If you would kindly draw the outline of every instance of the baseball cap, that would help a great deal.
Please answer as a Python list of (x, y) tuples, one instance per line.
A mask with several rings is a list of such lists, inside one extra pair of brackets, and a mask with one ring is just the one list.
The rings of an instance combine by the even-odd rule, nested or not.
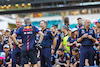
[(72, 31), (73, 32), (77, 31), (78, 29), (77, 28), (73, 28)]
[(10, 29), (7, 28), (6, 31), (10, 32)]
[(68, 30), (72, 31), (71, 27), (70, 29), (69, 27)]
[(6, 55), (5, 52), (0, 52), (0, 59), (5, 59)]
[(93, 27), (98, 27), (95, 25), (93, 25)]
[(10, 48), (9, 45), (4, 45), (3, 49), (4, 48)]
[(2, 35), (1, 31), (0, 34), (1, 35)]
[(98, 23), (98, 21), (94, 21), (93, 23)]
[(98, 19), (98, 23), (100, 23), (100, 19)]

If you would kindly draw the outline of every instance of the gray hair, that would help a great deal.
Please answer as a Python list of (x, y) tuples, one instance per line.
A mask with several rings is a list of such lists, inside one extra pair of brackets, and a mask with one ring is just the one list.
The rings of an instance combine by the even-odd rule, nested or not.
[(63, 27), (63, 28), (67, 30), (69, 28), (65, 25), (61, 27)]
[(30, 22), (31, 22), (30, 18), (26, 17), (24, 20), (25, 25), (26, 24)]

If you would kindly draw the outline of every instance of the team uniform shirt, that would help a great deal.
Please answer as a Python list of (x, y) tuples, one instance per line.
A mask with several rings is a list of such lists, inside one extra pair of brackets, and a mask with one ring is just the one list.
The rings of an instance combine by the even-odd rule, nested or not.
[(0, 52), (4, 51), (3, 50), (3, 45), (4, 44), (0, 43)]
[(9, 41), (9, 37), (5, 36), (7, 37), (4, 37), (4, 44), (5, 44), (9, 43), (8, 39)]
[(100, 33), (97, 33), (96, 36), (97, 41), (100, 43)]
[(56, 64), (55, 63), (56, 57), (54, 54), (52, 55), (51, 56), (52, 65)]
[[(72, 42), (77, 41), (77, 38), (74, 38), (74, 39), (70, 37), (69, 37), (67, 41), (67, 42), (74, 43)], [(72, 44), (74, 45), (70, 47), (70, 51), (71, 50), (75, 47), (76, 47), (76, 44)]]
[[(67, 42), (74, 43), (72, 42), (77, 41), (77, 38), (73, 39), (74, 38), (69, 37), (67, 41)], [(73, 50), (76, 46), (76, 44), (72, 44), (74, 45), (70, 46), (71, 55), (72, 57), (72, 48)]]
[[(79, 38), (83, 35), (87, 33), (89, 34), (87, 35), (91, 35), (94, 39), (95, 38), (95, 34), (94, 30), (89, 28), (89, 30), (87, 32), (85, 28), (79, 30), (79, 34), (78, 38)], [(94, 42), (90, 39), (86, 38), (82, 38), (84, 39), (80, 42), (82, 45), (89, 45), (93, 46), (94, 44)]]
[(55, 49), (55, 53), (57, 51), (61, 42), (61, 36), (58, 32), (55, 36), (55, 37), (57, 41), (57, 42)]
[[(100, 45), (100, 33), (97, 33), (96, 36), (96, 38)], [(99, 56), (99, 60), (100, 58), (100, 51), (98, 52)]]
[(76, 28), (79, 30), (80, 28), (81, 30), (84, 25), (79, 26), (78, 24), (75, 28)]
[[(14, 47), (13, 50), (14, 51), (22, 50), (14, 43), (13, 44)], [(15, 33), (18, 29), (16, 28), (12, 30), (10, 34), (11, 35)], [(21, 38), (22, 39), (20, 35), (19, 34), (16, 38), (18, 42)]]
[[(62, 57), (60, 57), (58, 53), (56, 56), (58, 60), (59, 58), (59, 62), (62, 63), (66, 63), (66, 60), (70, 60), (70, 57), (68, 53), (64, 53), (64, 56)], [(62, 66), (63, 67), (63, 65), (59, 65)]]
[[(70, 63), (74, 63), (73, 64), (78, 61), (79, 61), (79, 58), (78, 58), (74, 56), (72, 56), (70, 60)], [(76, 66), (79, 67), (79, 64)]]
[(8, 56), (7, 54), (5, 60), (3, 60), (4, 66), (7, 67), (9, 66), (5, 63), (10, 62), (11, 57), (11, 53), (9, 51)]
[(35, 49), (35, 42), (36, 36), (35, 36), (37, 32), (38, 34), (39, 30), (34, 26), (30, 25), (26, 25), (20, 28), (16, 31), (16, 34), (21, 36), (22, 37), (22, 41), (23, 45), (22, 46), (22, 50), (27, 50), (27, 51)]
[(46, 29), (42, 32), (44, 33), (44, 37), (42, 43), (41, 41), (41, 45), (43, 48), (47, 48), (51, 47), (52, 43), (53, 45), (53, 41), (54, 35), (50, 30)]

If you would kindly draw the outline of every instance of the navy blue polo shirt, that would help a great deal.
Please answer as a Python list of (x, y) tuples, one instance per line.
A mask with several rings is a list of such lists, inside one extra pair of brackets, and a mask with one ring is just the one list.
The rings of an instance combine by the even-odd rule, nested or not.
[(55, 51), (57, 51), (61, 42), (61, 36), (58, 32), (55, 36), (55, 37), (57, 41), (56, 48), (55, 46)]
[[(22, 50), (14, 43), (13, 44), (14, 48), (12, 48), (16, 51)], [(10, 34), (11, 35), (15, 33), (18, 29), (16, 28), (12, 30)], [(20, 35), (19, 34), (16, 38), (18, 42), (21, 38), (22, 39)]]
[(9, 40), (9, 36), (7, 37), (8, 36), (4, 37), (4, 44), (5, 44), (9, 43), (8, 38)]
[(79, 26), (78, 24), (75, 28), (79, 29), (78, 30), (82, 28), (84, 25)]
[(97, 41), (100, 43), (100, 33), (97, 33), (96, 36)]
[(44, 37), (42, 43), (41, 41), (41, 46), (44, 48), (52, 47), (50, 46), (53, 44), (53, 40), (54, 36), (52, 32), (50, 30), (46, 29), (42, 32), (44, 33)]
[[(74, 39), (70, 37), (69, 37), (67, 41), (67, 42), (74, 43), (72, 42), (77, 41), (77, 38), (74, 38)], [(76, 44), (70, 47), (70, 51), (72, 51), (73, 48), (76, 47)]]
[(58, 53), (56, 56), (58, 60), (59, 58), (59, 62), (64, 63), (66, 63), (66, 60), (70, 60), (70, 55), (68, 53), (64, 53), (64, 56), (62, 57), (60, 57)]
[(8, 67), (6, 63), (9, 62), (11, 61), (9, 60), (13, 57), (11, 57), (11, 53), (9, 51), (8, 56), (7, 54), (5, 60), (3, 60), (4, 66), (7, 67)]
[(22, 41), (23, 45), (22, 46), (22, 50), (27, 50), (27, 51), (35, 49), (35, 42), (36, 36), (35, 36), (37, 32), (38, 34), (39, 30), (34, 26), (30, 25), (26, 25), (24, 26), (23, 26), (16, 31), (16, 34), (21, 36), (22, 37)]
[(3, 50), (3, 45), (4, 44), (0, 43), (0, 52), (4, 51)]
[[(85, 28), (79, 30), (79, 34), (78, 38), (79, 38), (86, 33), (88, 33), (88, 35), (90, 35), (95, 38), (95, 34), (94, 30), (89, 28), (89, 30), (87, 32)], [(92, 45), (93, 47), (94, 43), (91, 39), (88, 39), (88, 36), (87, 38), (83, 38), (83, 39), (80, 43), (83, 45)]]

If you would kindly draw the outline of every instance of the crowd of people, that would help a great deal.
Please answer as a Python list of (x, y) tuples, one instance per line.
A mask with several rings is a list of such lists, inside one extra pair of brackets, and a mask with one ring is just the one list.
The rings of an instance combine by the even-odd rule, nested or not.
[(43, 20), (41, 20), (40, 24), (41, 30), (40, 30), (36, 27), (32, 25), (31, 26), (31, 22), (30, 18), (26, 17), (24, 20), (25, 25), (23, 26), (22, 27), (22, 22), (19, 17), (16, 20), (16, 28), (12, 29), (14, 30), (7, 29), (4, 31), (5, 30), (0, 30), (0, 67), (78, 67), (91, 66), (95, 66), (100, 67), (100, 19), (99, 19), (93, 23), (96, 24), (91, 28), (90, 29), (91, 21), (92, 20), (86, 19), (84, 21), (84, 26), (82, 23), (82, 18), (79, 17), (77, 20), (78, 21), (78, 25), (75, 28), (71, 29), (69, 25), (69, 18), (67, 17), (65, 17), (64, 21), (64, 25), (60, 28), (62, 29), (57, 29), (57, 26), (53, 24), (51, 28), (47, 28), (47, 22)]

